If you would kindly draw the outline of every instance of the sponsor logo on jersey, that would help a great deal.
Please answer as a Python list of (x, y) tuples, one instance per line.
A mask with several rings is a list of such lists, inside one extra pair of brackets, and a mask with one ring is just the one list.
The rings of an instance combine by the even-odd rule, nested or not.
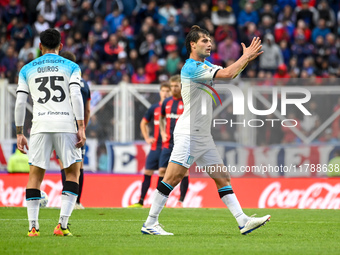
[(166, 118), (178, 119), (179, 118), (181, 114), (176, 114), (172, 113), (170, 114), (166, 114)]

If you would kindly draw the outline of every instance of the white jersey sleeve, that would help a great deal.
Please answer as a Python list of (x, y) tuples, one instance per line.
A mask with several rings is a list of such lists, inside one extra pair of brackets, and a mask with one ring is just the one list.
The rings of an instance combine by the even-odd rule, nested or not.
[(189, 68), (189, 69), (187, 73), (184, 72), (184, 74), (188, 75), (192, 81), (197, 82), (205, 82), (211, 84), (218, 70), (222, 69), (222, 67), (215, 65), (199, 62), (196, 62), (196, 68)]

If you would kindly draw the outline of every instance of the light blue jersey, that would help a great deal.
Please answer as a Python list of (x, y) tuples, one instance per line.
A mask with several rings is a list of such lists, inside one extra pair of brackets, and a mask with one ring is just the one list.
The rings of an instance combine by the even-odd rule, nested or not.
[(207, 61), (203, 62), (205, 63), (191, 59), (187, 59), (186, 62), (181, 71), (181, 78), (182, 88), (181, 92), (184, 105), (184, 111), (177, 122), (174, 133), (181, 134), (188, 134), (202, 136), (209, 136), (211, 133), (212, 107), (212, 99), (209, 94), (211, 91), (208, 87), (213, 85), (213, 80), (218, 69), (222, 69), (222, 67), (214, 65)]
[(17, 91), (24, 92), (31, 95), (33, 102), (33, 116), (31, 134), (46, 132), (61, 132), (76, 133), (75, 117), (73, 111), (70, 96), (70, 91), (69, 86), (75, 84), (79, 85), (79, 90), (80, 88), (81, 72), (79, 66), (75, 63), (56, 54), (48, 53), (32, 61), (24, 66), (20, 71)]

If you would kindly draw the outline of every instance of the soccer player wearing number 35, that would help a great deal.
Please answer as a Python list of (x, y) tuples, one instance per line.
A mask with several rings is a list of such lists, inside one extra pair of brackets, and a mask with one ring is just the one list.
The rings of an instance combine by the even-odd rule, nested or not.
[[(15, 120), (17, 136), (17, 148), (24, 153), (28, 150), (30, 169), (29, 178), (26, 189), (26, 197), (29, 226), (28, 236), (40, 236), (38, 219), (41, 194), (40, 187), (46, 170), (49, 166), (51, 153), (54, 149), (65, 167), (66, 181), (62, 191), (60, 216), (59, 221), (54, 230), (54, 235), (61, 236), (71, 236), (68, 226), (68, 221), (77, 199), (79, 188), (78, 182), (82, 158), (80, 148), (84, 145), (86, 138), (84, 120), (84, 110), (80, 87), (81, 71), (77, 64), (58, 55), (63, 46), (60, 34), (56, 29), (47, 29), (40, 34), (40, 43), (39, 47), (43, 55), (27, 64), (20, 70), (15, 108)], [(29, 148), (27, 140), (23, 133), (23, 126), (25, 118), (27, 95), (31, 94), (33, 102), (33, 116)], [(78, 125), (77, 131), (76, 121)]]
[[(182, 97), (184, 105), (184, 111), (178, 120), (174, 132), (174, 146), (166, 172), (163, 181), (158, 185), (148, 217), (141, 230), (142, 233), (153, 235), (173, 235), (172, 233), (166, 232), (158, 222), (158, 218), (167, 200), (170, 193), (173, 189), (182, 179), (190, 166), (195, 162), (200, 166), (209, 166), (218, 169), (223, 169), (223, 162), (215, 146), (211, 133), (212, 107), (212, 100), (206, 92), (213, 84), (214, 78), (227, 79), (233, 79), (245, 68), (249, 61), (253, 60), (261, 54), (260, 50), (262, 46), (259, 38), (254, 38), (250, 46), (246, 47), (242, 42), (243, 51), (243, 55), (234, 63), (226, 68), (214, 65), (204, 59), (210, 55), (212, 45), (209, 32), (197, 26), (193, 26), (187, 36), (185, 43), (188, 54), (190, 55), (181, 71), (182, 93)], [(270, 214), (263, 217), (249, 217), (243, 211), (236, 196), (233, 191), (229, 173), (223, 171), (217, 172), (209, 172), (210, 177), (214, 180), (220, 197), (223, 202), (228, 208), (235, 218), (238, 224), (241, 233), (246, 234), (263, 225), (270, 219)], [(205, 99), (204, 104), (202, 99)], [(201, 108), (205, 105), (204, 109)]]

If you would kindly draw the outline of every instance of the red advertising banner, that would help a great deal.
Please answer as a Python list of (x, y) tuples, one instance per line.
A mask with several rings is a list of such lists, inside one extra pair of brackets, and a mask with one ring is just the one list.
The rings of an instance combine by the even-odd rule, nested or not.
[[(340, 178), (234, 178), (232, 181), (232, 186), (243, 208), (279, 208), (322, 209), (340, 209)], [(86, 207), (125, 207), (139, 200), (141, 183), (143, 176), (131, 175), (91, 174), (86, 174), (81, 202)], [(221, 208), (225, 207), (219, 197), (213, 180), (209, 178), (190, 178), (190, 183), (188, 192), (184, 202), (184, 207), (209, 208)], [(25, 188), (28, 178), (28, 174), (0, 174), (0, 206), (25, 206)], [(59, 174), (46, 174), (45, 178), (41, 187), (49, 196), (48, 206), (53, 207), (60, 207), (60, 202), (62, 186)], [(180, 195), (179, 184), (171, 194), (167, 203), (168, 208), (176, 205)], [(153, 193), (156, 187), (157, 176), (154, 176), (145, 201), (145, 206), (150, 206)]]

